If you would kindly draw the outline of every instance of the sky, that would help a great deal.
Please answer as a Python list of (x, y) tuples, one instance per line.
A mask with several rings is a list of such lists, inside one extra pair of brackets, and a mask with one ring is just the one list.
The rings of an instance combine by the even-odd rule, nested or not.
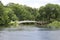
[(6, 5), (9, 3), (16, 3), (29, 6), (33, 8), (40, 8), (38, 7), (43, 6), (47, 4), (47, 3), (58, 4), (60, 5), (60, 0), (1, 0), (0, 1), (2, 1), (3, 4)]

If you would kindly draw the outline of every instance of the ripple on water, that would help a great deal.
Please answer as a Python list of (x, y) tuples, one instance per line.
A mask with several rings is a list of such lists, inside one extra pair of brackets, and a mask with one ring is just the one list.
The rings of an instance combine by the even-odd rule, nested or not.
[(27, 27), (23, 26), (25, 27), (19, 28), (6, 28), (0, 31), (0, 40), (60, 40), (60, 30), (50, 30), (46, 28), (42, 28), (32, 27), (28, 26), (30, 27), (25, 26)]

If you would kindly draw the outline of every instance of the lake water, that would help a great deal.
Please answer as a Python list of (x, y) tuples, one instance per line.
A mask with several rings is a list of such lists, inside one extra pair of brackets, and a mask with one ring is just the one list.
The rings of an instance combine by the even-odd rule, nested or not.
[(60, 30), (54, 30), (56, 31), (52, 30), (48, 30), (47, 28), (38, 28), (37, 26), (29, 25), (28, 26), (24, 25), (25, 26), (22, 25), (20, 26), (17, 27), (19, 28), (5, 28), (0, 30), (0, 40), (60, 40)]

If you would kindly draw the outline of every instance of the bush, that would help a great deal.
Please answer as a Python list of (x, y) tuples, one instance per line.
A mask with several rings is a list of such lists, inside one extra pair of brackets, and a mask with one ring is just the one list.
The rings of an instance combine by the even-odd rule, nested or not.
[(47, 25), (50, 27), (53, 28), (60, 28), (60, 22), (59, 21), (55, 21)]

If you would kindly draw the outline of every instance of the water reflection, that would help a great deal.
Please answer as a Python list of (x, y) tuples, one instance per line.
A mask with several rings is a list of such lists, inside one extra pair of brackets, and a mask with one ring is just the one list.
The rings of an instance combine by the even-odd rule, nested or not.
[[(46, 29), (48, 28), (43, 29), (45, 28), (38, 28), (34, 26), (30, 27), (32, 26), (22, 26), (24, 27), (20, 26), (19, 28), (5, 28), (4, 30), (0, 31), (0, 40), (60, 40), (60, 30), (56, 30), (54, 31)], [(22, 29), (23, 30), (20, 29), (21, 27)]]

